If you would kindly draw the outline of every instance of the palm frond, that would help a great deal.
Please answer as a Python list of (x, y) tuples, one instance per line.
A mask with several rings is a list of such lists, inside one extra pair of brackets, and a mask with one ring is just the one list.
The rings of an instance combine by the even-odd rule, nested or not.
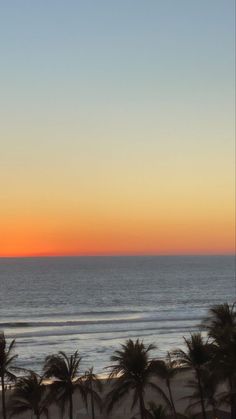
[(163, 389), (155, 383), (151, 382), (147, 384), (149, 385), (148, 386), (152, 388), (154, 390), (161, 396), (163, 400), (171, 411), (172, 408), (171, 403), (168, 397), (165, 393)]

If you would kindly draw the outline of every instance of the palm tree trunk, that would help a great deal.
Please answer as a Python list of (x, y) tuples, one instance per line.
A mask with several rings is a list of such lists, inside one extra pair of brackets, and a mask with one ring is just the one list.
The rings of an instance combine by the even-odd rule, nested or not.
[(146, 419), (146, 414), (144, 402), (142, 392), (140, 392), (139, 396), (140, 412), (140, 418), (142, 419)]
[(92, 380), (90, 384), (91, 394), (91, 405), (92, 415), (92, 419), (95, 419), (95, 413), (94, 402), (94, 398), (93, 391)]
[[(236, 407), (234, 395), (233, 395), (230, 397), (231, 413), (231, 419), (236, 419)], [(230, 391), (232, 395), (234, 390), (234, 388), (233, 381), (231, 377), (230, 376), (229, 381)]]
[(196, 370), (197, 379), (198, 383), (199, 392), (200, 396), (200, 399), (202, 411), (203, 419), (206, 419), (206, 414), (204, 402), (203, 391), (201, 383), (201, 379), (199, 370)]
[(170, 382), (167, 378), (167, 386), (169, 394), (171, 404), (172, 408), (173, 417), (176, 419), (177, 419), (177, 416), (174, 402), (171, 389)]
[(73, 396), (72, 391), (69, 396), (69, 419), (73, 419)]
[(236, 408), (234, 402), (231, 402), (231, 419), (236, 419)]
[(5, 394), (5, 390), (4, 375), (2, 375), (1, 378), (2, 395), (2, 411), (3, 419), (6, 419), (6, 409)]

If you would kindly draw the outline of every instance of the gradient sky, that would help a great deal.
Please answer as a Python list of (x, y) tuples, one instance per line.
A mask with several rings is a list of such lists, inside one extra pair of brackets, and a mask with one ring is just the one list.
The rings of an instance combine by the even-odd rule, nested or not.
[(92, 0), (76, 0), (6, 1), (0, 0), (0, 69), (1, 83), (0, 106), (0, 191), (0, 256), (100, 254), (127, 254), (232, 253), (234, 249), (234, 12), (234, 0)]

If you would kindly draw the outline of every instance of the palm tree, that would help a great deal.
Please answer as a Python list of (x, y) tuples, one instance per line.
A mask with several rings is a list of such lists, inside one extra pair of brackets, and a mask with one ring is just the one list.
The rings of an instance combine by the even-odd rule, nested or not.
[(235, 304), (230, 305), (227, 303), (212, 306), (209, 311), (208, 316), (204, 321), (203, 324), (206, 328), (209, 336), (213, 339), (216, 349), (214, 358), (211, 367), (217, 370), (219, 378), (223, 381), (227, 380), (229, 387), (229, 397), (228, 397), (231, 407), (231, 418), (236, 419), (236, 313)]
[(174, 402), (171, 386), (171, 382), (172, 380), (179, 371), (180, 369), (176, 361), (177, 360), (175, 360), (171, 358), (171, 354), (168, 352), (165, 360), (156, 360), (154, 363), (156, 375), (165, 381), (168, 391), (171, 408), (173, 416), (176, 419), (177, 415)]
[[(93, 367), (86, 371), (83, 378), (84, 382), (85, 388), (87, 388), (87, 393), (90, 394), (91, 402), (91, 407), (92, 419), (95, 419), (95, 404), (97, 404), (100, 408), (101, 406), (101, 399), (98, 393), (102, 391), (102, 384), (100, 380), (97, 375), (93, 372)], [(98, 392), (95, 390), (95, 386), (97, 388)]]
[(48, 418), (48, 405), (50, 401), (50, 395), (47, 390), (46, 385), (43, 385), (42, 378), (34, 372), (30, 372), (28, 376), (20, 378), (17, 383), (12, 395), (10, 398), (10, 404), (12, 413), (11, 416), (20, 414), (28, 411), (32, 411), (36, 419), (40, 419), (43, 414)]
[[(204, 402), (206, 406), (211, 406), (213, 419), (217, 418), (217, 408), (219, 404), (219, 398), (216, 394), (218, 388), (219, 382), (219, 378), (216, 371), (212, 371), (211, 367), (205, 368), (202, 372), (201, 377), (202, 389), (203, 387)], [(195, 381), (188, 383), (188, 387), (191, 387), (193, 390), (193, 394), (190, 396), (184, 398), (192, 400), (187, 410), (188, 411), (201, 403), (201, 398), (198, 385)]]
[(225, 304), (220, 304), (212, 306), (209, 311), (206, 319), (204, 319), (203, 324), (206, 328), (208, 332), (208, 334), (217, 344), (219, 346), (226, 343), (230, 338), (236, 329), (236, 313), (235, 304), (230, 305), (227, 303), (223, 303)]
[(180, 349), (173, 351), (173, 355), (176, 357), (176, 361), (185, 369), (190, 369), (194, 370), (200, 397), (203, 419), (206, 419), (206, 414), (204, 400), (204, 391), (202, 381), (202, 375), (205, 368), (211, 359), (212, 355), (212, 345), (204, 340), (200, 332), (191, 334), (189, 339), (184, 338), (185, 344), (187, 351)]
[(73, 419), (73, 394), (76, 388), (78, 389), (84, 401), (86, 401), (86, 389), (81, 378), (78, 376), (81, 359), (77, 351), (73, 354), (69, 356), (61, 351), (57, 354), (51, 355), (46, 357), (45, 361), (44, 370), (44, 377), (47, 378), (56, 379), (50, 387), (53, 394), (55, 393), (57, 394), (56, 399), (62, 406), (62, 413), (64, 414), (65, 405), (68, 403), (68, 407), (69, 419)]
[(7, 344), (4, 333), (2, 331), (0, 334), (0, 372), (2, 400), (2, 411), (3, 419), (7, 419), (6, 406), (5, 389), (5, 385), (7, 381), (14, 381), (16, 378), (15, 374), (13, 373), (14, 369), (14, 362), (18, 355), (14, 355), (13, 353), (15, 344), (15, 340), (12, 340), (7, 349)]
[(111, 371), (109, 379), (116, 377), (112, 384), (112, 389), (107, 396), (107, 410), (111, 411), (114, 405), (127, 395), (131, 391), (133, 391), (133, 395), (132, 410), (137, 402), (139, 405), (139, 410), (141, 419), (147, 419), (148, 412), (145, 406), (145, 390), (149, 387), (159, 392), (168, 405), (169, 401), (163, 391), (152, 381), (155, 371), (153, 360), (150, 358), (149, 353), (156, 347), (153, 345), (146, 345), (138, 339), (135, 341), (129, 340), (125, 341), (125, 344), (121, 345), (121, 350), (117, 350), (111, 358), (111, 361), (115, 363), (110, 367)]

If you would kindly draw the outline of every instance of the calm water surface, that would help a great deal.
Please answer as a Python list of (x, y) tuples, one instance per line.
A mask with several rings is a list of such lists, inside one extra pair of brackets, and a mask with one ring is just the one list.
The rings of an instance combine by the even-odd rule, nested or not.
[(153, 257), (92, 257), (0, 259), (0, 330), (4, 330), (8, 338), (17, 338), (17, 350), (19, 354), (19, 364), (40, 371), (43, 359), (46, 355), (62, 350), (70, 352), (78, 349), (83, 357), (83, 369), (93, 365), (98, 372), (102, 372), (104, 366), (108, 364), (111, 353), (127, 338), (143, 338), (146, 343), (155, 342), (158, 346), (160, 355), (182, 343), (182, 336), (196, 329), (210, 305), (223, 302), (233, 302), (236, 298), (235, 263), (234, 256), (221, 256)]

